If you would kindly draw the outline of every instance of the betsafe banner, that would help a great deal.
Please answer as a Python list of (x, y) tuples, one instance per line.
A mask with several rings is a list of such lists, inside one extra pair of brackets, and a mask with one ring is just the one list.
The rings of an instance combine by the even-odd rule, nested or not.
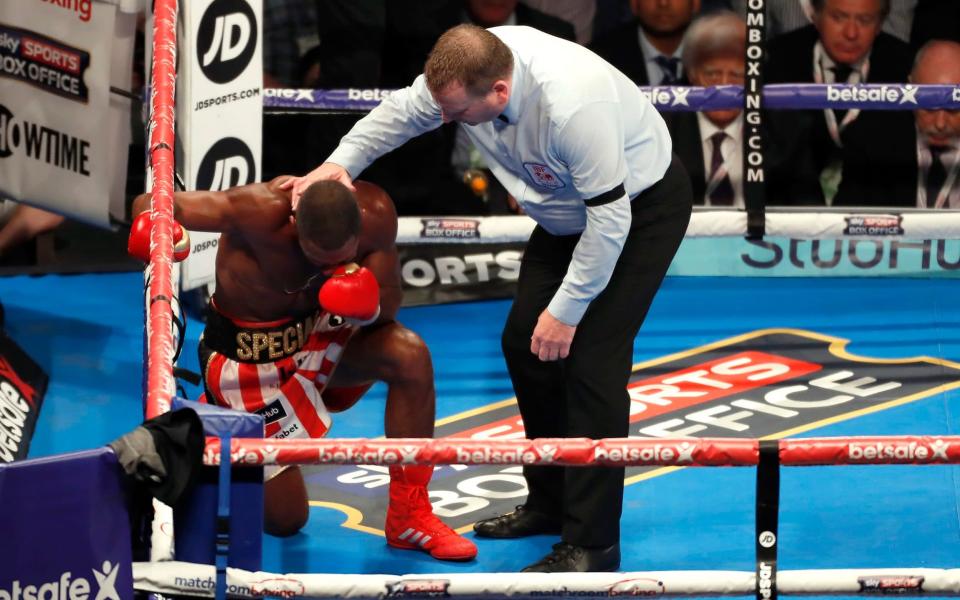
[(111, 448), (101, 448), (0, 465), (0, 528), (4, 538), (0, 545), (0, 600), (133, 600), (131, 535), (122, 470)]
[(5, 333), (0, 330), (0, 463), (7, 463), (26, 458), (48, 383), (48, 375)]

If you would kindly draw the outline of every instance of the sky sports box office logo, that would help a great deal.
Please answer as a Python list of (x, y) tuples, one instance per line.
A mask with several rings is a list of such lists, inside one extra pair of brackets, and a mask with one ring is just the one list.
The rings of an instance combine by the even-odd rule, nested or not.
[(466, 239), (475, 240), (480, 239), (480, 219), (433, 218), (421, 219), (422, 227), (420, 237), (426, 239)]
[[(627, 386), (631, 404), (630, 436), (650, 438), (705, 437), (762, 438), (815, 429), (824, 425), (901, 405), (960, 386), (960, 365), (929, 358), (901, 360), (874, 360), (848, 354), (844, 349), (847, 340), (801, 330), (776, 329), (753, 332), (637, 365)], [(525, 498), (526, 489), (520, 465), (442, 465), (435, 471), (430, 490), (435, 512), (454, 528), (464, 528), (481, 518), (510, 511)], [(353, 514), (343, 526), (378, 534), (386, 506), (387, 466), (328, 466), (306, 468), (311, 497), (324, 499), (322, 505)], [(466, 437), (476, 439), (515, 439), (524, 437), (523, 425), (514, 399), (507, 399), (449, 418), (437, 427), (435, 437)], [(627, 485), (658, 475), (673, 467), (629, 467), (626, 472)], [(675, 457), (678, 465), (684, 464), (685, 449), (664, 445), (664, 456)]]
[(90, 53), (33, 31), (4, 25), (0, 25), (0, 76), (22, 81), (49, 93), (80, 102), (87, 102), (89, 94), (88, 88), (84, 81), (84, 75), (90, 64)]

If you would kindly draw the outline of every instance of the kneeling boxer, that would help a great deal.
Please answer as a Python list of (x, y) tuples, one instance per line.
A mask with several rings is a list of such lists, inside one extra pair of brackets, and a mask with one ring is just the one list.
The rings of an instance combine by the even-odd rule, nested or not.
[[(435, 395), (431, 357), (423, 340), (395, 320), (402, 296), (396, 244), (397, 216), (391, 199), (379, 186), (358, 181), (355, 194), (337, 181), (321, 181), (310, 186), (293, 212), (289, 191), (280, 189), (286, 175), (267, 182), (236, 187), (225, 191), (177, 192), (174, 199), (177, 228), (221, 233), (216, 257), (216, 286), (199, 350), (207, 400), (219, 405), (264, 415), (266, 438), (324, 437), (331, 425), (331, 413), (347, 409), (377, 380), (388, 384), (384, 432), (389, 437), (433, 437)], [(423, 550), (440, 560), (469, 560), (476, 556), (476, 546), (440, 521), (433, 513), (427, 490), (433, 466), (391, 466), (385, 533), (391, 547)], [(268, 467), (265, 476), (265, 530), (276, 536), (292, 535), (301, 529), (308, 519), (308, 498), (300, 467)], [(142, 259), (149, 243), (149, 194), (134, 200), (130, 250)]]

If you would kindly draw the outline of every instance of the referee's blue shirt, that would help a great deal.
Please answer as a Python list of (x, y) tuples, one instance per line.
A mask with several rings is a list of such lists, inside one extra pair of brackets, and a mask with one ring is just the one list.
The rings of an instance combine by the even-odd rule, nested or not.
[[(499, 120), (463, 127), (499, 181), (532, 219), (552, 235), (582, 234), (565, 277), (547, 310), (567, 325), (577, 325), (592, 300), (606, 287), (631, 226), (630, 199), (660, 180), (671, 162), (672, 144), (662, 117), (627, 77), (586, 48), (525, 26), (503, 26), (489, 29), (513, 51), (514, 61), (510, 99)], [(441, 111), (420, 75), (411, 86), (394, 92), (353, 127), (327, 161), (339, 164), (354, 178), (381, 155), (442, 124)]]

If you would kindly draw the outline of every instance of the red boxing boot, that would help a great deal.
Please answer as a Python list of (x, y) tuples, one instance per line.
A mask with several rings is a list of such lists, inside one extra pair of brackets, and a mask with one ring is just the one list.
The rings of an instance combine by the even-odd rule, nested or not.
[(387, 543), (391, 546), (403, 549), (419, 549), (429, 553), (432, 557), (440, 560), (463, 561), (470, 560), (476, 557), (477, 549), (474, 543), (458, 534), (439, 519), (433, 512), (426, 487), (433, 473), (433, 465), (412, 465), (407, 467), (395, 466), (389, 467), (391, 479), (385, 529)]

